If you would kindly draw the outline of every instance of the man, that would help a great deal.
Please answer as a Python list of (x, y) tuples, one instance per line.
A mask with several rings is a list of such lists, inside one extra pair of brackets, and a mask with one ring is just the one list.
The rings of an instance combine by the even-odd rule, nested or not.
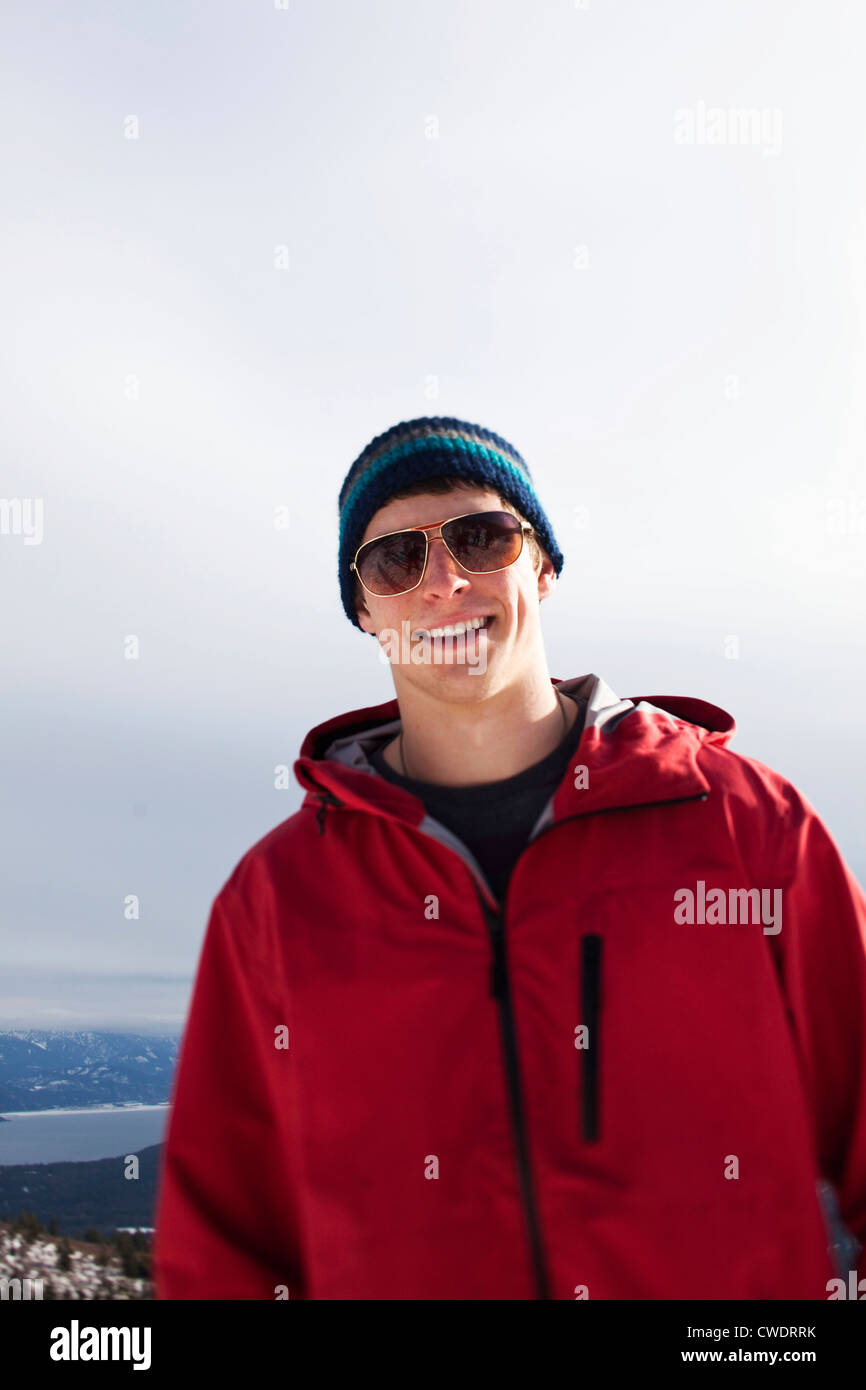
[(539, 617), (564, 562), (523, 458), (499, 435), (455, 418), (403, 422), (372, 441), (353, 464), (340, 493), (339, 581), (346, 615), (390, 653), (396, 700), (329, 718), (307, 734), (294, 770), (306, 793), (302, 807), (245, 854), (214, 901), (178, 1067), (161, 1184), (155, 1252), (157, 1296), (175, 1299), (828, 1299), (837, 1274), (866, 1280), (862, 1249), (838, 1260), (821, 1192), (837, 1203), (849, 1234), (866, 1244), (866, 899), (809, 802), (774, 770), (729, 750), (734, 719), (702, 699), (618, 696), (596, 675), (550, 679)]

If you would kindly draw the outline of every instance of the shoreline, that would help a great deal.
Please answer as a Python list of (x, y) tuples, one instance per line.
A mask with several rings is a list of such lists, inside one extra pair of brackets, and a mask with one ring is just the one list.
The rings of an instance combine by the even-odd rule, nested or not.
[(148, 1111), (165, 1110), (169, 1108), (170, 1102), (154, 1103), (123, 1102), (114, 1104), (104, 1104), (80, 1107), (48, 1107), (36, 1110), (8, 1111), (0, 1112), (0, 1121), (13, 1121), (15, 1118), (66, 1114), (119, 1113), (131, 1111)]

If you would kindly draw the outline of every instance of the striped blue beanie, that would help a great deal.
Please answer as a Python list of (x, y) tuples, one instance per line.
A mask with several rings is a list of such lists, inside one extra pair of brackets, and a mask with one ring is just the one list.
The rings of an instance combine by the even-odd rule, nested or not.
[(397, 492), (419, 480), (453, 475), (498, 492), (532, 525), (558, 576), (564, 562), (548, 519), (537, 496), (527, 464), (515, 448), (498, 435), (475, 424), (449, 417), (422, 417), (396, 425), (373, 439), (353, 463), (339, 493), (340, 534), (339, 545), (339, 574), (342, 603), (347, 616), (362, 631), (355, 609), (354, 574), (349, 568), (372, 516)]

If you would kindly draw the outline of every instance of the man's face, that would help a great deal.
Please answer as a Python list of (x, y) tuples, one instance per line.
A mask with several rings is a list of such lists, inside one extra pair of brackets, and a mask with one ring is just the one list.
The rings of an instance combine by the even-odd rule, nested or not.
[[(472, 702), (521, 680), (544, 659), (538, 602), (549, 594), (556, 580), (553, 565), (543, 552), (540, 570), (533, 569), (533, 551), (526, 542), (516, 562), (497, 572), (473, 575), (462, 568), (439, 538), (429, 539), (428, 561), (421, 584), (407, 593), (381, 598), (364, 591), (357, 618), (365, 631), (372, 634), (411, 634), (477, 618), (489, 619), (484, 632), (469, 638), (463, 661), (442, 655), (446, 642), (428, 643), (428, 660), (410, 660), (404, 644), (391, 658), (397, 692), (404, 681), (441, 699)], [(423, 494), (390, 502), (373, 514), (361, 542), (408, 526), (434, 526), (441, 521), (473, 512), (503, 511), (501, 498), (493, 491), (456, 489), (446, 494)]]

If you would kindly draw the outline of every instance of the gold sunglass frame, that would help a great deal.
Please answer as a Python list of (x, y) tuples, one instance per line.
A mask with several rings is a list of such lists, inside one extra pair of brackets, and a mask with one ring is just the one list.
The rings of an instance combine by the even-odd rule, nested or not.
[[(400, 528), (371, 538), (359, 546), (349, 567), (350, 572), (354, 571), (359, 582), (367, 593), (375, 597), (397, 597), (409, 592), (420, 586), (425, 576), (430, 553), (430, 543), (434, 540), (441, 540), (454, 560), (468, 574), (487, 574), (500, 572), (516, 563), (523, 551), (526, 535), (535, 529), (528, 523), (517, 518), (513, 513), (498, 509), (482, 511), (466, 513), (445, 519), (439, 522)], [(471, 517), (486, 516), (506, 515), (519, 522), (521, 541), (520, 548), (513, 560), (493, 570), (471, 571), (456, 556), (441, 533), (441, 528), (451, 522)], [(365, 584), (359, 573), (357, 561), (361, 551), (379, 541), (393, 535), (405, 534), (422, 530), (425, 537), (425, 555), (419, 580), (408, 588), (392, 594), (377, 594)], [(436, 535), (428, 536), (427, 531), (435, 531)]]

